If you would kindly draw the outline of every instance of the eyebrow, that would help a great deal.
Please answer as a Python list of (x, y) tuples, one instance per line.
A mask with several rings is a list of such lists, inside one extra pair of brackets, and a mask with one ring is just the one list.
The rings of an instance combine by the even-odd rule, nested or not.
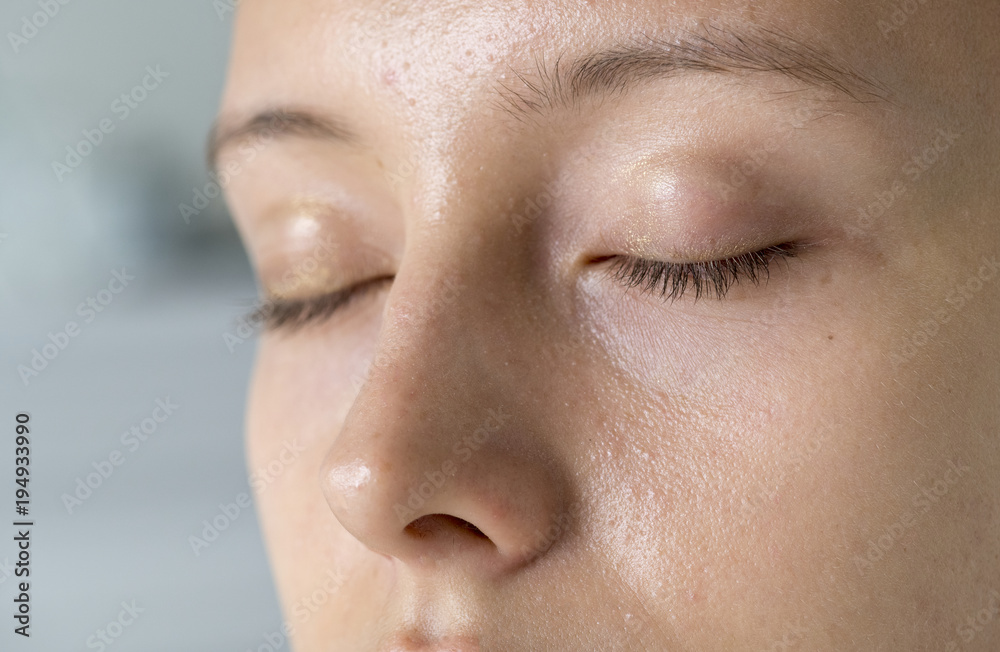
[(503, 82), (497, 83), (500, 108), (522, 121), (530, 116), (576, 105), (581, 99), (597, 96), (619, 96), (640, 82), (685, 73), (717, 73), (733, 75), (744, 73), (765, 73), (785, 76), (812, 87), (831, 90), (843, 98), (860, 104), (875, 103), (893, 104), (887, 86), (817, 47), (807, 44), (779, 30), (757, 27), (739, 31), (708, 25), (700, 33), (685, 31), (672, 38), (642, 36), (633, 38), (630, 42), (577, 57), (569, 65), (561, 65), (566, 55), (557, 56), (554, 66), (548, 67), (537, 59), (535, 75), (510, 70), (521, 83), (516, 89)]
[(206, 149), (206, 157), (209, 169), (216, 169), (220, 152), (225, 148), (252, 137), (263, 139), (269, 136), (275, 138), (286, 138), (292, 136), (329, 140), (349, 144), (357, 144), (358, 136), (342, 122), (336, 118), (305, 109), (281, 108), (268, 108), (243, 119), (222, 116), (214, 123), (209, 133)]
[[(843, 98), (859, 104), (892, 103), (888, 87), (820, 49), (778, 30), (758, 27), (737, 31), (709, 25), (700, 33), (685, 31), (673, 39), (645, 36), (634, 38), (628, 43), (578, 56), (568, 65), (561, 65), (565, 55), (559, 55), (551, 69), (537, 59), (535, 76), (510, 69), (522, 85), (518, 90), (499, 80), (495, 89), (499, 99), (498, 106), (522, 122), (530, 116), (576, 105), (586, 97), (620, 95), (642, 82), (683, 73), (717, 73), (735, 75), (742, 73), (765, 73), (785, 76), (812, 87), (830, 89)], [(207, 146), (207, 161), (210, 169), (216, 169), (220, 150), (253, 136), (260, 138), (269, 133), (278, 138), (297, 136), (354, 144), (359, 142), (358, 136), (339, 118), (310, 110), (278, 107), (265, 109), (243, 120), (222, 116), (211, 128)]]

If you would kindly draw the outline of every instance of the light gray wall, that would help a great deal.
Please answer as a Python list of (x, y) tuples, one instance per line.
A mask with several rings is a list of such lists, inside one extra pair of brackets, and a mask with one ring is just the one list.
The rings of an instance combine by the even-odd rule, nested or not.
[[(220, 18), (211, 0), (5, 0), (0, 7), (0, 389), (0, 614), (0, 649), (40, 651), (102, 649), (87, 639), (118, 617), (123, 600), (145, 610), (108, 649), (118, 652), (258, 650), (281, 622), (255, 515), (245, 509), (209, 547), (195, 554), (188, 540), (242, 493), (249, 493), (242, 447), (242, 416), (254, 342), (228, 348), (222, 337), (256, 295), (249, 268), (219, 199), (187, 225), (177, 207), (208, 181), (202, 148), (223, 84), (232, 12)], [(14, 418), (19, 411), (32, 415), (32, 638), (14, 636), (12, 613), (16, 582), (3, 568), (14, 559)], [(59, 178), (52, 166), (104, 119), (115, 127), (72, 171)], [(72, 320), (80, 331), (27, 385), (18, 371)], [(112, 103), (142, 81), (147, 65), (169, 74), (126, 118)], [(122, 462), (81, 504), (67, 508), (64, 497), (117, 450)], [(97, 295), (122, 268), (135, 279), (89, 322), (80, 304)], [(168, 399), (179, 407), (143, 442), (121, 436), (153, 414), (157, 399)], [(10, 42), (43, 6), (59, 10), (24, 44)]]

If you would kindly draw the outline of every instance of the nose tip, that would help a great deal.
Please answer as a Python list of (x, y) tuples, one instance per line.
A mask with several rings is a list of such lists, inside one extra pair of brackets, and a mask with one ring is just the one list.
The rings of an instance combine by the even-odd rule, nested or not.
[(329, 456), (321, 469), (321, 479), (325, 489), (325, 495), (328, 503), (335, 514), (349, 509), (350, 502), (365, 490), (372, 477), (371, 468), (361, 460), (355, 459), (346, 463), (334, 463)]
[[(405, 274), (401, 265), (383, 310), (372, 364), (321, 466), (322, 487), (331, 510), (346, 531), (371, 550), (423, 570), (447, 564), (461, 566), (465, 573), (484, 575), (511, 571), (538, 554), (538, 533), (547, 532), (567, 493), (567, 480), (555, 449), (534, 431), (547, 423), (523, 375), (498, 362), (509, 358), (508, 344), (521, 336), (512, 324), (497, 319), (495, 299), (439, 302), (414, 262), (413, 273)], [(477, 278), (467, 272), (463, 279)]]
[(452, 475), (420, 473), (411, 467), (391, 464), (378, 466), (358, 457), (338, 462), (335, 456), (328, 456), (321, 471), (327, 503), (341, 525), (353, 536), (373, 551), (417, 567), (431, 567), (445, 560), (466, 566), (470, 571), (492, 576), (516, 569), (547, 550), (553, 539), (553, 515), (559, 511), (560, 496), (554, 492), (544, 470), (524, 461), (506, 458), (495, 450), (478, 462), (470, 460), (465, 466), (453, 465)]

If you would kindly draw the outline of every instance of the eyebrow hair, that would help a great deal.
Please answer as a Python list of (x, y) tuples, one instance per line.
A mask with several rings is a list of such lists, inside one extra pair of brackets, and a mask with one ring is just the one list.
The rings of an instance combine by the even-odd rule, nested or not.
[(600, 95), (619, 96), (638, 83), (681, 73), (719, 73), (723, 74), (762, 73), (783, 75), (813, 87), (831, 89), (844, 98), (860, 104), (883, 102), (892, 104), (888, 87), (820, 49), (778, 30), (758, 27), (740, 31), (734, 31), (706, 24), (703, 33), (684, 31), (672, 40), (662, 37), (642, 36), (633, 38), (630, 42), (580, 56), (567, 65), (561, 65), (565, 55), (559, 55), (551, 69), (541, 60), (536, 59), (536, 72), (534, 76), (511, 69), (523, 87), (516, 89), (498, 81), (499, 107), (523, 122), (531, 115), (576, 105), (581, 99)]
[[(859, 104), (882, 102), (893, 104), (886, 86), (827, 53), (778, 30), (758, 27), (738, 32), (707, 24), (702, 34), (685, 31), (671, 41), (663, 37), (640, 36), (627, 43), (579, 56), (568, 65), (560, 66), (565, 55), (559, 55), (551, 69), (536, 58), (536, 78), (510, 68), (523, 87), (517, 90), (498, 80), (496, 90), (500, 100), (496, 105), (520, 121), (557, 108), (575, 106), (584, 98), (603, 95), (619, 96), (638, 83), (681, 73), (763, 73), (783, 75), (813, 87), (831, 89), (841, 96)], [(251, 136), (262, 137), (269, 132), (276, 137), (300, 136), (356, 144), (360, 138), (339, 119), (306, 109), (286, 108), (268, 108), (242, 120), (221, 116), (210, 129), (206, 151), (209, 170), (216, 170), (220, 150)]]
[(276, 137), (300, 136), (337, 141), (352, 144), (358, 141), (356, 134), (338, 120), (309, 110), (285, 108), (269, 108), (242, 120), (222, 116), (214, 123), (209, 133), (206, 149), (206, 157), (209, 168), (213, 170), (217, 167), (219, 154), (222, 149), (250, 137), (264, 138), (266, 134)]

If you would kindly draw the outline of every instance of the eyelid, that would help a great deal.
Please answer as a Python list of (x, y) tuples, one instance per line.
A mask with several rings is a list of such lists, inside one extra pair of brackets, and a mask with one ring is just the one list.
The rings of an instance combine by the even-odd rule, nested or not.
[[(616, 255), (599, 258), (592, 262), (613, 261), (608, 272), (628, 288), (642, 286), (641, 291), (651, 293), (662, 284), (660, 296), (673, 302), (684, 294), (689, 283), (694, 283), (695, 299), (712, 290), (718, 299), (723, 299), (733, 285), (746, 278), (758, 286), (762, 278), (766, 284), (769, 277), (771, 263), (775, 260), (786, 260), (797, 256), (803, 247), (798, 243), (787, 242), (724, 259), (682, 263), (659, 261), (631, 256)], [(311, 297), (290, 299), (270, 296), (257, 304), (244, 318), (249, 324), (261, 323), (266, 333), (281, 330), (293, 331), (325, 320), (357, 298), (394, 279), (393, 274), (371, 278), (335, 291)]]
[(272, 332), (282, 330), (292, 332), (309, 325), (324, 321), (362, 295), (379, 288), (385, 283), (394, 280), (393, 275), (385, 275), (365, 280), (335, 291), (310, 297), (294, 298), (269, 297), (262, 300), (243, 318), (251, 324), (262, 324), (265, 332)]
[(787, 242), (723, 259), (680, 263), (660, 261), (624, 255), (609, 256), (594, 262), (612, 260), (608, 273), (627, 288), (640, 287), (641, 292), (653, 294), (659, 286), (661, 298), (673, 302), (684, 294), (689, 284), (694, 284), (695, 301), (704, 294), (711, 293), (719, 300), (724, 298), (733, 285), (739, 284), (743, 280), (748, 280), (756, 286), (763, 280), (765, 284), (769, 278), (771, 264), (776, 260), (786, 260), (799, 254), (803, 246), (793, 242)]

